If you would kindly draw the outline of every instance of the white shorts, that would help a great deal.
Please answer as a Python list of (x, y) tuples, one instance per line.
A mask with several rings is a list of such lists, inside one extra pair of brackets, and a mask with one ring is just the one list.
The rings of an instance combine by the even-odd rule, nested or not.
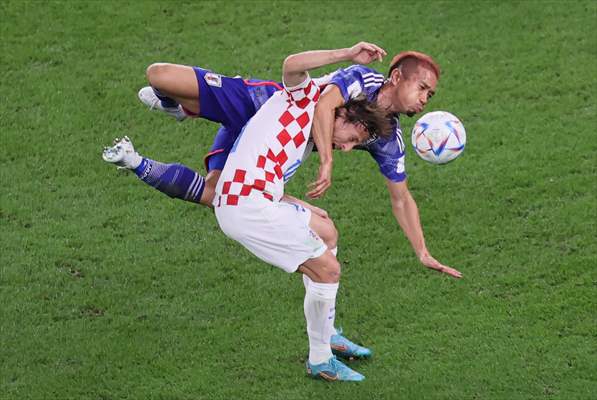
[(222, 231), (229, 237), (237, 241), (260, 259), (289, 273), (295, 272), (299, 266), (309, 259), (319, 257), (326, 251), (327, 247), (323, 241), (309, 226), (311, 211), (293, 203), (281, 202), (273, 202), (266, 200), (255, 199), (236, 206), (225, 206), (215, 207), (215, 214)]

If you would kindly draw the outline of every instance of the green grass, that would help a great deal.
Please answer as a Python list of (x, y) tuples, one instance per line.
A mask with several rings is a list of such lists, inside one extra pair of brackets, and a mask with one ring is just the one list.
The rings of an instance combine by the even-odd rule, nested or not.
[[(347, 399), (589, 399), (597, 397), (597, 240), (597, 142), (594, 138), (597, 121), (597, 7), (595, 2), (461, 2), (289, 3), (39, 2), (5, 1), (0, 4), (1, 65), (0, 98), (2, 196), (0, 200), (0, 399), (20, 399)], [(145, 84), (144, 69), (152, 62), (165, 61), (204, 66), (226, 74), (278, 79), (285, 55), (303, 50), (349, 46), (362, 39), (378, 43), (391, 54), (409, 48), (432, 53), (445, 71), (429, 110), (446, 109), (461, 117), (468, 131), (468, 146), (463, 157), (443, 168), (426, 164), (409, 151), (407, 161), (410, 188), (418, 203), (429, 249), (440, 260), (464, 272), (460, 282), (422, 269), (391, 213), (385, 183), (368, 154), (336, 154), (333, 189), (317, 204), (330, 212), (339, 229), (343, 277), (338, 299), (338, 321), (352, 337), (376, 350), (375, 359), (354, 366), (368, 377), (362, 385), (329, 384), (305, 378), (303, 363), (307, 350), (300, 278), (267, 266), (220, 233), (211, 211), (172, 200), (103, 164), (99, 149), (116, 135), (129, 134), (143, 153), (164, 161), (180, 161), (199, 169), (217, 126), (198, 120), (179, 123), (147, 110), (136, 100), (136, 91)], [(289, 185), (288, 192), (301, 195), (318, 170), (316, 156)], [(414, 119), (402, 120), (406, 140)], [(385, 73), (388, 61), (372, 65)]]

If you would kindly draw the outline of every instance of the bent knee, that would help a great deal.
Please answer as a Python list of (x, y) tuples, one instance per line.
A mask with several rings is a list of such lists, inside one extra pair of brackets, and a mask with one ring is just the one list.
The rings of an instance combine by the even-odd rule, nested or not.
[(341, 268), (340, 264), (334, 256), (333, 260), (330, 260), (322, 270), (322, 277), (325, 283), (334, 283), (339, 282), (341, 274)]
[(163, 84), (166, 79), (171, 68), (171, 64), (165, 63), (153, 63), (147, 67), (146, 72), (146, 76), (151, 86), (155, 87), (159, 87)]

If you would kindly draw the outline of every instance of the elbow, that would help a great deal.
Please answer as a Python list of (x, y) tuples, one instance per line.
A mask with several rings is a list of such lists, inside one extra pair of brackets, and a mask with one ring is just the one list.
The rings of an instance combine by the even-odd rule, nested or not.
[(286, 74), (296, 72), (296, 63), (295, 59), (296, 59), (295, 55), (288, 55), (290, 56), (286, 57), (283, 63), (283, 73)]

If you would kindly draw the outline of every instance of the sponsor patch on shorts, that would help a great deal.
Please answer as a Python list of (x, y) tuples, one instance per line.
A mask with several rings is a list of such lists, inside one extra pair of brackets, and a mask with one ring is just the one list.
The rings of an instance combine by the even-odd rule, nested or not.
[(209, 72), (204, 75), (204, 78), (207, 84), (214, 87), (222, 87), (222, 79), (220, 75), (218, 74), (213, 73)]

